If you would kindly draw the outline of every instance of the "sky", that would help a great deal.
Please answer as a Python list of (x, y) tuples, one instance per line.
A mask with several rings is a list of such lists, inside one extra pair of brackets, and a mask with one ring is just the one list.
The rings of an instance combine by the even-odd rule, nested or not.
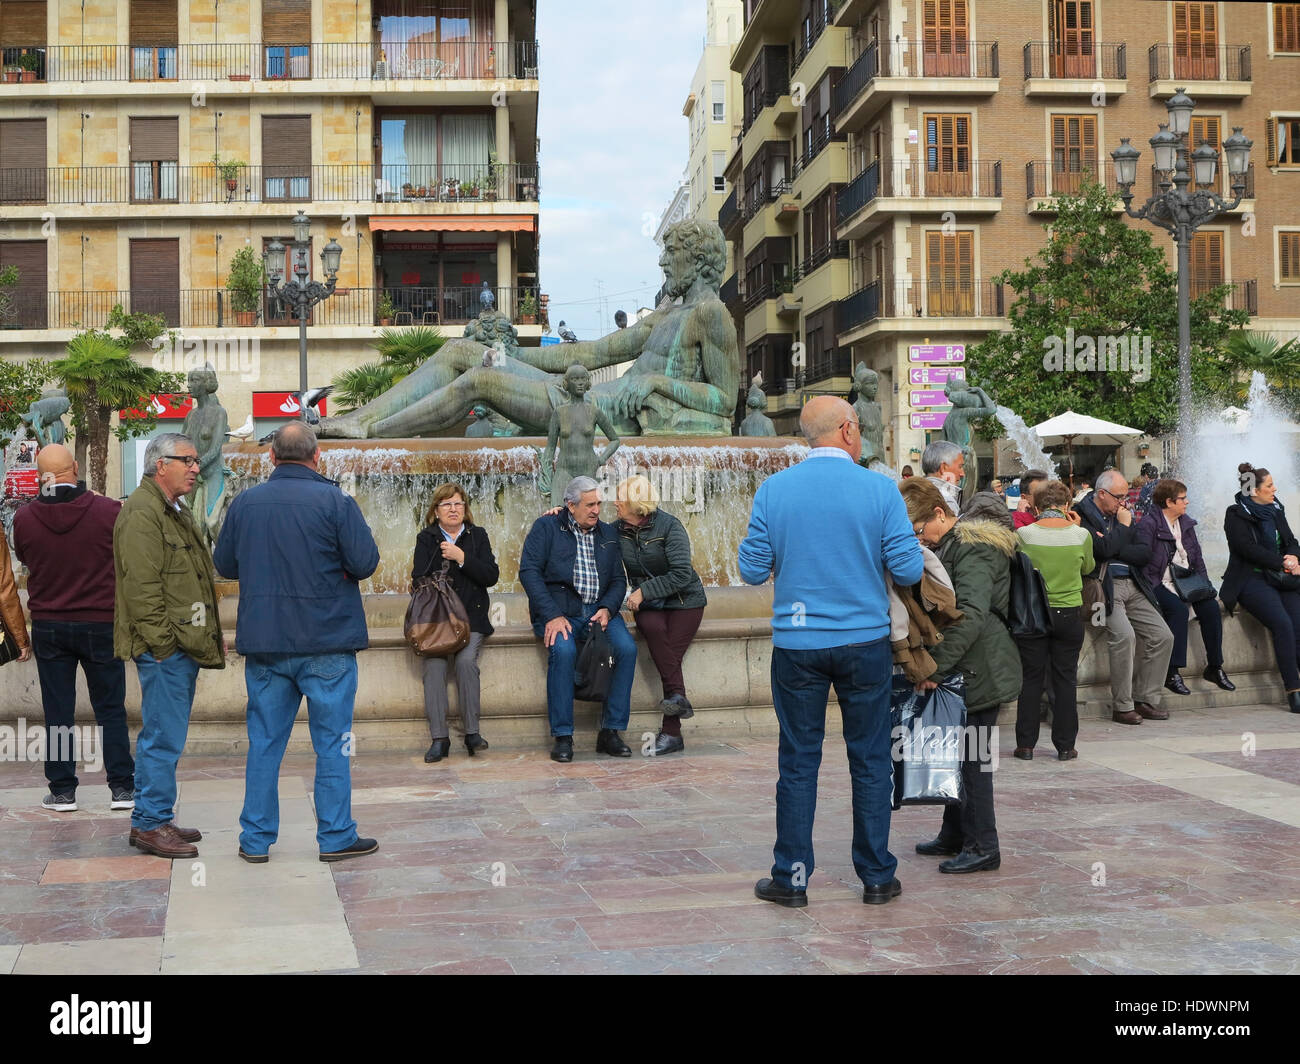
[[(538, 8), (541, 212), (540, 287), (550, 296), (549, 317), (553, 331), (561, 319), (582, 339), (592, 339), (614, 330), (613, 312), (650, 305), (662, 282), (653, 234), (682, 177), (687, 162), (688, 128), (681, 111), (704, 46), (705, 0), (539, 0)], [(601, 286), (606, 296), (606, 315), (602, 318), (598, 297)]]

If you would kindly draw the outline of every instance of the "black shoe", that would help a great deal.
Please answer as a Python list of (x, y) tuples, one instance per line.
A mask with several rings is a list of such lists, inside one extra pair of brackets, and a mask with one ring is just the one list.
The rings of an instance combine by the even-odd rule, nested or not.
[(450, 745), (449, 738), (434, 739), (424, 758), (425, 763), (436, 763), (449, 755)]
[(356, 842), (343, 850), (327, 853), (323, 852), (318, 855), (321, 862), (335, 862), (371, 854), (378, 850), (378, 841), (372, 838), (358, 838)]
[(465, 737), (465, 745), (470, 756), (474, 756), (478, 750), (486, 750), (490, 747), (488, 741), (482, 737), (479, 733), (468, 733)]
[(681, 736), (673, 736), (660, 731), (657, 735), (653, 750), (655, 757), (684, 751), (684, 741)]
[(1291, 713), (1300, 713), (1300, 691), (1295, 692), (1288, 692), (1287, 698), (1289, 709)]
[(1236, 690), (1235, 684), (1231, 682), (1226, 673), (1221, 667), (1207, 667), (1202, 674), (1203, 678), (1215, 684), (1222, 689), (1228, 691), (1232, 691)]
[(46, 809), (60, 812), (77, 811), (78, 807), (74, 794), (46, 794), (42, 800), (42, 807)]
[(1067, 761), (1077, 759), (1078, 756), (1077, 749), (1072, 748), (1061, 751), (1058, 751), (1057, 757), (1059, 761)]
[(1034, 751), (1032, 747), (1016, 747), (1012, 755), (1017, 759), (1029, 761), (1033, 759)]
[(656, 708), (663, 716), (677, 716), (681, 719), (688, 719), (694, 716), (693, 708), (684, 695), (674, 694), (663, 699)]
[(884, 904), (901, 894), (901, 882), (895, 877), (888, 883), (873, 885), (864, 885), (863, 900), (864, 904)]
[(631, 757), (631, 750), (623, 741), (616, 730), (602, 729), (599, 733), (596, 747), (596, 751), (614, 757)]
[(1177, 671), (1173, 671), (1168, 675), (1164, 686), (1170, 691), (1180, 695), (1189, 695), (1191, 692), (1187, 687), (1181, 676)]
[(552, 750), (550, 756), (552, 760), (561, 763), (568, 763), (573, 761), (573, 743), (571, 734), (566, 736), (555, 736)]
[(943, 856), (948, 857), (958, 855), (961, 851), (961, 845), (952, 845), (944, 841), (940, 836), (931, 841), (916, 844), (915, 853), (926, 856)]
[[(256, 864), (267, 863), (269, 860), (269, 854), (249, 854), (240, 847), (238, 854), (240, 858), (249, 863)], [(323, 855), (321, 859), (325, 859)]]
[(134, 809), (135, 789), (131, 788), (110, 788), (111, 799), (110, 810), (121, 810)]
[(759, 879), (755, 885), (754, 892), (757, 898), (787, 907), (807, 907), (807, 896), (806, 891), (777, 886), (770, 878)]
[(938, 867), (941, 873), (955, 874), (970, 873), (988, 870), (997, 870), (1000, 866), (1000, 852), (996, 851), (989, 854), (984, 854), (971, 850), (966, 850), (959, 855), (947, 861), (942, 862)]

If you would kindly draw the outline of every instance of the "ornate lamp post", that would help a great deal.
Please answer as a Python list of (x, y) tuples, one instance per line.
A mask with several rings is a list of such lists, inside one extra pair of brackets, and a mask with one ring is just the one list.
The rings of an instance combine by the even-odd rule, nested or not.
[(286, 247), (276, 239), (264, 251), (264, 264), (270, 287), (276, 296), (292, 309), (299, 323), (300, 391), (305, 394), (309, 387), (307, 364), (307, 340), (306, 323), (311, 307), (334, 294), (341, 257), (341, 246), (331, 237), (320, 256), (327, 283), (307, 280), (309, 269), (308, 258), (310, 219), (300, 210), (291, 223), (293, 238), (290, 246), (293, 252), (293, 270), (296, 280), (285, 282), (283, 265)]
[[(1155, 156), (1155, 169), (1162, 174), (1158, 192), (1136, 211), (1131, 207), (1140, 151), (1129, 144), (1129, 138), (1121, 138), (1120, 147), (1111, 152), (1116, 177), (1127, 216), (1149, 221), (1171, 233), (1177, 247), (1179, 396), (1180, 409), (1187, 412), (1191, 403), (1190, 298), (1190, 245), (1194, 232), (1211, 219), (1238, 206), (1243, 197), (1252, 141), (1243, 136), (1240, 126), (1223, 142), (1234, 199), (1229, 203), (1206, 189), (1214, 183), (1218, 164), (1218, 151), (1205, 140), (1193, 151), (1187, 143), (1194, 102), (1179, 88), (1166, 104), (1170, 119), (1149, 141)], [(1193, 182), (1202, 187), (1190, 192), (1186, 187)]]

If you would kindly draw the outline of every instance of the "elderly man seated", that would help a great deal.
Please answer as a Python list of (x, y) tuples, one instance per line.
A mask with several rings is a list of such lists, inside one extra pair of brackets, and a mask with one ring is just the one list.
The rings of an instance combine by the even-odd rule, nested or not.
[(635, 671), (636, 645), (619, 614), (627, 589), (619, 533), (612, 525), (599, 521), (600, 495), (596, 481), (581, 475), (570, 480), (563, 495), (564, 508), (544, 514), (533, 524), (523, 547), (519, 569), (520, 582), (528, 595), (533, 630), (548, 649), (547, 700), (551, 731), (554, 738), (551, 760), (570, 763), (573, 757), (573, 727), (574, 675), (578, 644), (588, 634), (590, 624), (599, 624), (606, 633), (616, 665), (602, 716), (596, 751), (615, 757), (629, 757), (632, 753), (619, 734), (629, 722), (631, 688)]

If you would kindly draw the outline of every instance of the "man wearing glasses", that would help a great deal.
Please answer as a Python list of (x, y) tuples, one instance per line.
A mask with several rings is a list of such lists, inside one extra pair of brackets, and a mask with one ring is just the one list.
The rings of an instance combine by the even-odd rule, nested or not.
[(142, 694), (142, 726), (137, 742), (135, 773), (136, 794), (129, 842), (141, 850), (166, 858), (196, 857), (200, 831), (175, 825), (176, 767), (186, 740), (199, 668), (225, 668), (224, 643), (217, 609), (211, 558), (188, 508), (179, 501), (195, 488), (199, 462), (194, 445), (186, 435), (166, 432), (151, 440), (144, 454), (142, 482), (125, 502), (114, 526), (113, 545), (115, 575), (114, 652), (118, 658), (135, 660)]

